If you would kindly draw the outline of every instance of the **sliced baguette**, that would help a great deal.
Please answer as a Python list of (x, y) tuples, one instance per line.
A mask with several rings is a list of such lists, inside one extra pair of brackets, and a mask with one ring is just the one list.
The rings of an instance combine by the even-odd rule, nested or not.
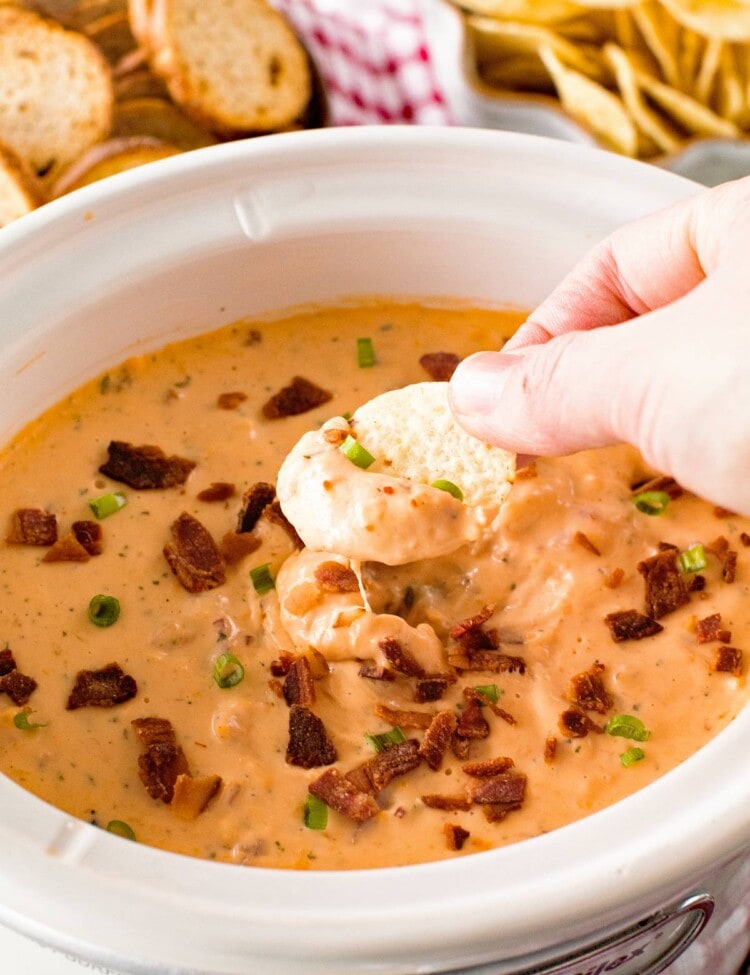
[(177, 107), (167, 100), (156, 97), (136, 97), (118, 102), (115, 107), (111, 133), (113, 137), (150, 136), (183, 150), (198, 148), (212, 144), (216, 141), (210, 133), (185, 116)]
[[(153, 70), (164, 79), (172, 97), (188, 114), (224, 138), (275, 130), (289, 126), (303, 114), (311, 97), (312, 87), (310, 65), (305, 51), (285, 19), (264, 0), (215, 0), (210, 4), (202, 0), (131, 0), (131, 25), (137, 38), (144, 29)], [(139, 23), (133, 26), (134, 6)]]
[(34, 176), (18, 157), (7, 147), (0, 145), (0, 229), (44, 203), (45, 199), (41, 186)]
[(182, 150), (152, 138), (143, 137), (109, 139), (94, 146), (68, 168), (55, 183), (52, 189), (52, 196), (57, 197), (94, 182), (141, 165), (179, 154)]
[(0, 7), (0, 139), (38, 174), (50, 182), (70, 163), (92, 145), (107, 135), (112, 119), (113, 87), (109, 65), (95, 44), (82, 35), (20, 7), (5, 5)]

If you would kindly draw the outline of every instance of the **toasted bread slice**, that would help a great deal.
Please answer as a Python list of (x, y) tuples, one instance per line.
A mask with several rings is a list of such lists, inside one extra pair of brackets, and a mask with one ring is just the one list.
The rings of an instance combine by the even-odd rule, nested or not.
[[(291, 125), (304, 111), (311, 97), (312, 85), (310, 68), (306, 52), (285, 19), (264, 0), (190, 0), (131, 0), (131, 19), (135, 5), (144, 25), (153, 69), (164, 79), (174, 100), (190, 115), (223, 137), (276, 130)], [(132, 27), (138, 38), (140, 25)]]
[(113, 87), (109, 65), (95, 44), (82, 35), (20, 7), (6, 5), (0, 7), (0, 139), (38, 174), (50, 182), (71, 162), (108, 133), (112, 119)]
[(216, 141), (211, 134), (188, 118), (172, 103), (157, 97), (137, 97), (118, 102), (115, 107), (111, 133), (113, 137), (150, 136), (183, 150), (198, 148), (212, 144)]
[(0, 229), (45, 202), (41, 186), (33, 175), (17, 156), (6, 147), (0, 145)]
[(53, 186), (52, 195), (56, 197), (102, 179), (147, 163), (179, 154), (182, 150), (149, 137), (134, 137), (110, 139), (95, 145), (65, 171)]

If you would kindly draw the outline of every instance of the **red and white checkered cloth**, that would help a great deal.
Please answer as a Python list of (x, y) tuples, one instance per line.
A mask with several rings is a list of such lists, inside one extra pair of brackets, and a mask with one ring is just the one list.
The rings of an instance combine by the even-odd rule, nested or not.
[(346, 125), (411, 123), (418, 124), (451, 124), (450, 113), (435, 76), (421, 13), (421, 0), (271, 0), (290, 21), (308, 50), (318, 70), (326, 95), (328, 125)]

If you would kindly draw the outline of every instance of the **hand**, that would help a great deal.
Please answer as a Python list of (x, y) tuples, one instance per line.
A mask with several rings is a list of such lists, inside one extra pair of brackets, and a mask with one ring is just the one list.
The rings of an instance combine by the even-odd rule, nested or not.
[(462, 362), (451, 381), (451, 401), (457, 419), (472, 435), (523, 454), (554, 455), (625, 441), (638, 447), (648, 462), (703, 498), (750, 515), (750, 177), (702, 193), (619, 229), (587, 255), (535, 311), (500, 352), (482, 352)]

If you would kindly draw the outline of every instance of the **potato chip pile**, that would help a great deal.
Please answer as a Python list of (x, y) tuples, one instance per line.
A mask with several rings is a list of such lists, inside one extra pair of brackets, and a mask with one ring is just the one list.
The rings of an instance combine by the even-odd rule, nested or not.
[(501, 92), (553, 96), (565, 112), (605, 146), (625, 155), (647, 159), (676, 152), (691, 140), (705, 138), (743, 138), (750, 130), (750, 0), (541, 0), (456, 0), (465, 13), (470, 54), (479, 79)]

